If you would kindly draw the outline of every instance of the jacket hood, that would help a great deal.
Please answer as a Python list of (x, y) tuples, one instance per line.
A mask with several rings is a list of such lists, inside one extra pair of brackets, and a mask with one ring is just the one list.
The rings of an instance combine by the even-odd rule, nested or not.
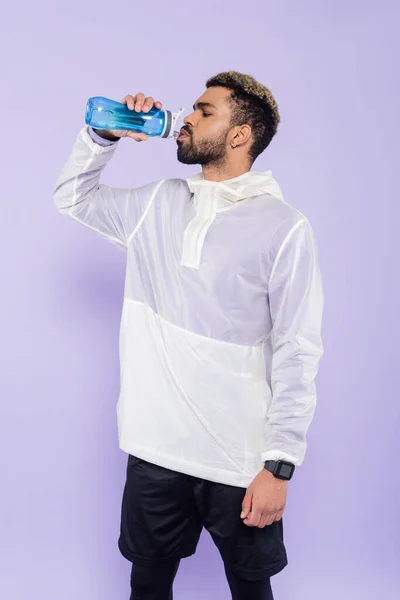
[(190, 191), (197, 196), (212, 192), (212, 189), (216, 191), (219, 198), (233, 203), (252, 197), (267, 194), (274, 196), (283, 201), (284, 200), (281, 188), (273, 176), (270, 170), (262, 172), (257, 172), (249, 171), (235, 178), (219, 182), (204, 180), (202, 172), (197, 175), (187, 178), (187, 181)]

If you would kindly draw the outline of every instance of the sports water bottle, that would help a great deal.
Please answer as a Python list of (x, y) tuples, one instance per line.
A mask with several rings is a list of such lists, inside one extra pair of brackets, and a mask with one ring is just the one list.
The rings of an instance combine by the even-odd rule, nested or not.
[(86, 113), (85, 122), (94, 128), (108, 130), (132, 130), (139, 133), (143, 133), (152, 137), (160, 137), (165, 138), (172, 137), (176, 139), (179, 135), (179, 131), (174, 129), (178, 117), (183, 113), (183, 108), (177, 114), (165, 109), (160, 109), (153, 107), (147, 112), (136, 112), (130, 109), (123, 103), (99, 96), (89, 98), (86, 107)]

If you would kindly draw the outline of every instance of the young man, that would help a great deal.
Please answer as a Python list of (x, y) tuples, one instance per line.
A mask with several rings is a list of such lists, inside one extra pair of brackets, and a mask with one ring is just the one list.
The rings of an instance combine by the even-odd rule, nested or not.
[[(120, 448), (128, 454), (127, 477), (123, 498), (119, 550), (132, 563), (131, 600), (171, 600), (173, 581), (181, 559), (194, 553), (203, 527), (207, 528), (220, 552), (233, 600), (272, 600), (271, 577), (287, 566), (282, 520), (289, 479), (306, 454), (306, 433), (314, 413), (316, 397), (315, 380), (322, 351), (321, 330), (323, 294), (314, 235), (306, 217), (283, 200), (282, 193), (271, 172), (250, 172), (251, 165), (274, 137), (279, 121), (278, 107), (270, 91), (253, 78), (233, 71), (219, 74), (207, 82), (206, 89), (184, 121), (177, 152), (180, 163), (201, 165), (202, 173), (188, 179), (168, 179), (133, 189), (112, 188), (98, 182), (103, 169), (113, 156), (122, 136), (141, 141), (148, 137), (129, 131), (97, 131), (83, 127), (55, 187), (54, 198), (57, 208), (127, 251), (127, 269), (120, 337), (121, 386), (117, 409)], [(163, 106), (143, 94), (123, 98), (129, 109), (140, 112)]]

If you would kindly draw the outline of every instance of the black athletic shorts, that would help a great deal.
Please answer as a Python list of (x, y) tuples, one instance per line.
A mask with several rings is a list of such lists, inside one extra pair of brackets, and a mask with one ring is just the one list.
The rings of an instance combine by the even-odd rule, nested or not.
[(127, 468), (127, 477), (122, 500), (121, 531), (118, 543), (121, 554), (128, 560), (140, 566), (151, 566), (162, 561), (174, 561), (194, 555), (203, 526), (211, 535), (223, 560), (237, 576), (250, 580), (257, 580), (269, 577), (281, 571), (288, 563), (283, 538), (283, 526), (282, 519), (262, 528), (246, 526), (240, 517), (242, 502), (247, 489), (204, 480), (158, 466), (129, 454)]

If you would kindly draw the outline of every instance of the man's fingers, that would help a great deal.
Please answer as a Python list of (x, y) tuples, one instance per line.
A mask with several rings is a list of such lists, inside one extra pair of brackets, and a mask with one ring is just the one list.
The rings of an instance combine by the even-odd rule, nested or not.
[(240, 517), (243, 519), (247, 517), (251, 509), (252, 501), (252, 494), (247, 492), (242, 502), (242, 511)]
[(144, 102), (142, 110), (145, 112), (149, 111), (152, 108), (154, 104), (154, 98), (150, 97), (147, 97)]
[(265, 515), (265, 525), (268, 526), (280, 519), (277, 519), (277, 515), (281, 513), (276, 513), (274, 514), (269, 514)]
[(138, 93), (135, 98), (135, 111), (137, 112), (141, 112), (142, 110), (143, 105), (145, 101), (145, 97), (143, 93)]
[(262, 514), (261, 511), (253, 508), (249, 515), (243, 522), (247, 525), (252, 527), (256, 527), (259, 525)]
[(145, 134), (141, 133), (137, 133), (133, 131), (128, 131), (128, 132), (125, 137), (129, 137), (139, 142), (148, 140), (148, 136)]
[(248, 517), (244, 520), (245, 524), (251, 526), (256, 526), (259, 528), (263, 528), (270, 525), (276, 521), (279, 521), (282, 517), (284, 511), (279, 511), (275, 514), (267, 513), (261, 513), (259, 520), (258, 519), (256, 510), (252, 510)]
[(155, 102), (153, 97), (146, 97), (143, 93), (139, 93), (134, 96), (130, 94), (124, 97), (120, 102), (127, 105), (130, 110), (135, 110), (137, 113), (142, 111), (147, 112), (154, 106), (158, 109), (162, 109), (162, 104), (159, 100)]
[[(133, 110), (136, 112), (148, 112), (154, 106), (158, 109), (162, 109), (162, 103), (158, 101), (154, 103), (154, 98), (150, 96), (146, 98), (143, 93), (139, 93), (134, 96), (130, 94), (126, 95), (120, 102), (126, 105), (128, 109)], [(128, 137), (138, 142), (146, 141), (149, 139), (148, 135), (131, 130), (115, 133), (119, 137)]]
[(130, 110), (133, 110), (134, 108), (135, 101), (133, 96), (129, 94), (130, 95), (125, 96), (120, 102), (127, 105)]
[(261, 517), (260, 521), (258, 525), (259, 528), (263, 528), (272, 524), (273, 522), (277, 520), (276, 518), (276, 514), (274, 515), (272, 515), (268, 513), (263, 513)]
[(267, 524), (267, 515), (262, 515), (262, 516), (259, 523), (258, 527), (260, 528), (264, 528)]

